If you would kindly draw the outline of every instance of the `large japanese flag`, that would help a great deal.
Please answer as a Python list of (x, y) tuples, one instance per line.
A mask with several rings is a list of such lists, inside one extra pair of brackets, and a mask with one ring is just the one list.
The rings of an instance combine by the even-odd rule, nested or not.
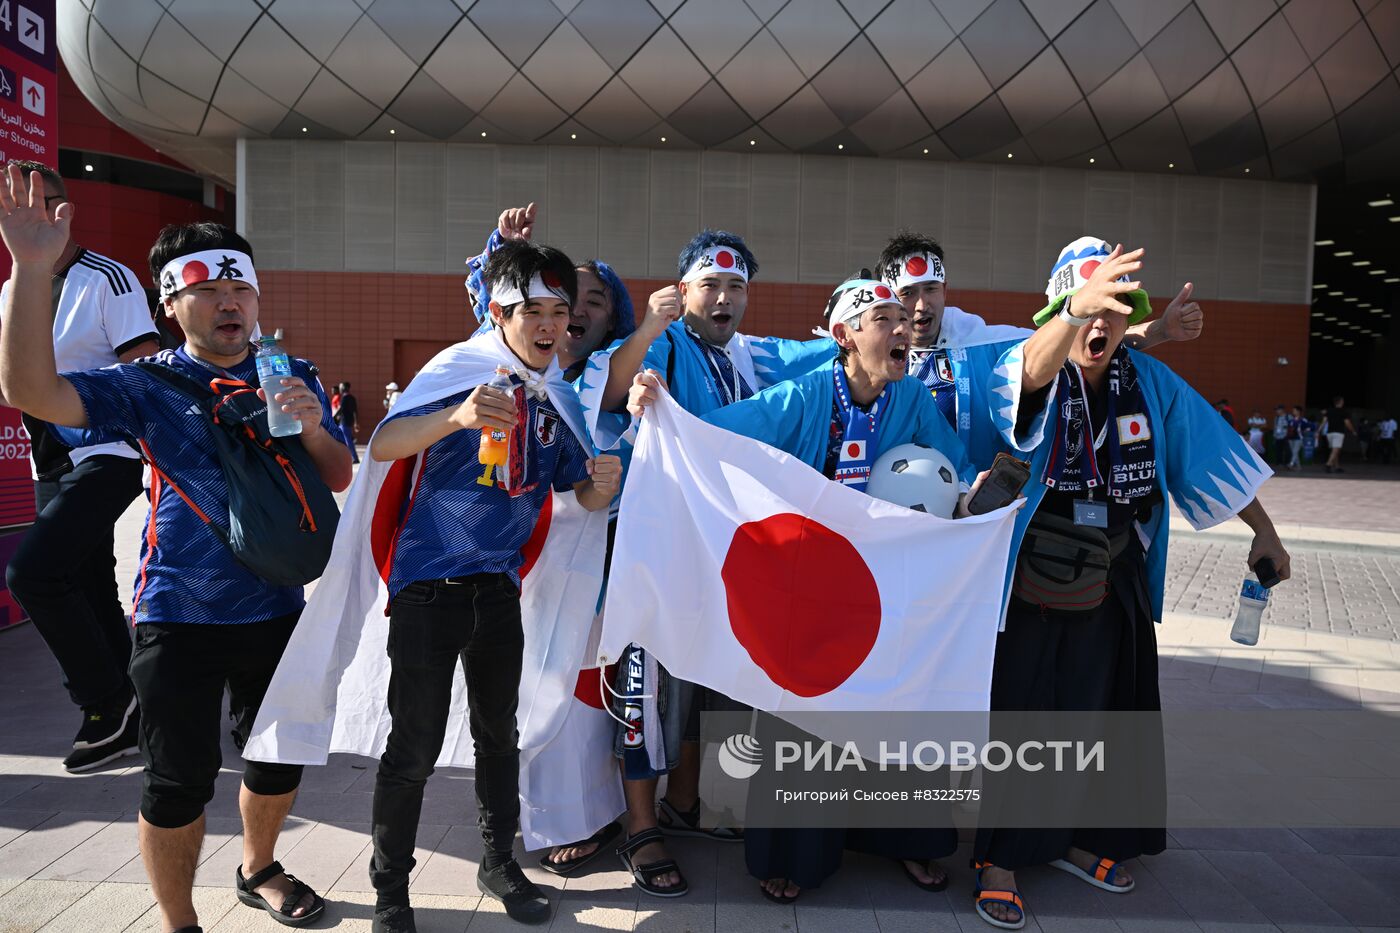
[[(354, 479), (337, 532), (331, 560), (304, 610), (266, 694), (243, 755), (251, 760), (322, 765), (331, 751), (380, 757), (392, 726), (386, 700), (391, 667), (386, 652), (389, 621), (386, 614), (388, 578), (396, 536), (413, 498), (422, 466), (422, 455), (389, 464), (366, 457)], [(530, 849), (585, 838), (622, 810), (621, 790), (589, 777), (618, 770), (609, 743), (593, 741), (608, 715), (576, 699), (581, 667), (590, 662), (589, 638), (598, 605), (606, 540), (606, 512), (586, 512), (570, 492), (550, 494), (526, 547), (521, 574), (521, 610), (525, 641), (517, 718), (522, 772), (522, 832)], [(447, 349), (431, 360), (407, 388), (390, 413), (407, 410), (488, 382), (498, 364), (517, 371), (548, 397), (586, 448), (590, 447), (575, 394), (552, 363), (545, 374), (529, 373), (493, 329)], [(464, 677), (459, 665), (454, 678), (448, 724), (437, 766), (474, 766)]]
[(600, 662), (612, 663), (630, 641), (645, 646), (671, 673), (766, 711), (982, 711), (989, 705), (993, 653), (1001, 614), (1004, 575), (1016, 505), (972, 519), (948, 520), (894, 506), (833, 482), (794, 458), (764, 444), (705, 424), (664, 396), (644, 417), (621, 504), (599, 655)]

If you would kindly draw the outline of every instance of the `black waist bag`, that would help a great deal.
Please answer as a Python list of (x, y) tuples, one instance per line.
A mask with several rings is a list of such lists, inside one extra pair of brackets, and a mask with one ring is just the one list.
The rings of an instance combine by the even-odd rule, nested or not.
[(153, 473), (153, 507), (158, 498), (157, 482), (166, 484), (179, 495), (231, 551), (238, 562), (255, 575), (276, 586), (302, 586), (320, 577), (329, 561), (340, 511), (333, 496), (298, 437), (274, 438), (268, 433), (264, 402), (258, 398), (255, 388), (237, 379), (216, 379), (204, 384), (160, 363), (137, 363), (147, 374), (191, 397), (208, 417), (209, 435), (222, 468), (228, 494), (226, 525), (206, 515), (156, 464), (143, 441), (142, 452)]
[(1113, 561), (1129, 544), (1131, 531), (1122, 532), (1111, 538), (1101, 529), (1076, 524), (1070, 518), (1038, 510), (1027, 526), (1022, 542), (1012, 586), (1013, 596), (1044, 609), (1065, 612), (1086, 612), (1099, 608), (1108, 594), (1110, 569)]

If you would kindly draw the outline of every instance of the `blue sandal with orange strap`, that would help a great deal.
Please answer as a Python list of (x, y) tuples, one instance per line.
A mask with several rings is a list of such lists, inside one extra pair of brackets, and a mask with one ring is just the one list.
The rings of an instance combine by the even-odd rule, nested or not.
[[(1023, 902), (1018, 892), (1011, 890), (984, 888), (981, 882), (982, 874), (985, 869), (993, 865), (989, 862), (976, 862), (973, 866), (978, 874), (975, 886), (975, 908), (978, 914), (984, 921), (997, 928), (1009, 930), (1021, 930), (1025, 925), (1025, 912)], [(1011, 921), (1000, 920), (992, 916), (986, 907), (998, 905), (1016, 911), (1016, 919)]]
[(1118, 862), (1108, 858), (1099, 858), (1092, 871), (1086, 871), (1066, 859), (1058, 859), (1051, 861), (1049, 865), (1074, 876), (1099, 889), (1112, 893), (1128, 893), (1135, 888), (1135, 880), (1131, 880), (1125, 885), (1118, 885), (1113, 882), (1120, 866)]

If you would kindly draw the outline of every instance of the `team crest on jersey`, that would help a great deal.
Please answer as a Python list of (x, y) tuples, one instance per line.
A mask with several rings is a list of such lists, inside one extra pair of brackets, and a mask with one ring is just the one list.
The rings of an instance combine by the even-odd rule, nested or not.
[(945, 354), (939, 354), (936, 358), (937, 373), (940, 379), (946, 383), (952, 383), (954, 380), (953, 371), (949, 357)]
[(537, 413), (535, 432), (540, 445), (547, 447), (552, 445), (556, 440), (559, 429), (559, 418), (552, 413), (541, 409)]

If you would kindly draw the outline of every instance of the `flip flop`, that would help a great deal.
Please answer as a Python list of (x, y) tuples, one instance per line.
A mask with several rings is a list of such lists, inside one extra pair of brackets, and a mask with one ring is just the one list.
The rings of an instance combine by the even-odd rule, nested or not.
[[(1018, 930), (1024, 928), (1026, 920), (1024, 904), (1018, 892), (1013, 890), (984, 888), (981, 883), (982, 872), (992, 863), (981, 862), (974, 865), (977, 871), (977, 878), (974, 891), (976, 912), (985, 922), (999, 929)], [(986, 907), (990, 905), (1000, 905), (1016, 911), (1018, 917), (1013, 921), (1005, 921), (994, 918)]]
[(907, 877), (914, 885), (926, 891), (933, 892), (941, 892), (947, 888), (950, 880), (947, 871), (940, 868), (943, 872), (943, 877), (940, 881), (926, 882), (919, 879), (909, 867), (905, 860), (899, 858), (899, 863)]
[(595, 844), (594, 850), (588, 854), (564, 861), (551, 861), (547, 852), (540, 858), (539, 865), (543, 870), (559, 876), (566, 876), (577, 870), (592, 860), (604, 851), (604, 847), (621, 833), (621, 825), (614, 821), (601, 828), (586, 840), (570, 844), (575, 846), (587, 844)]
[(1067, 873), (1099, 889), (1112, 893), (1128, 893), (1135, 888), (1135, 880), (1131, 880), (1127, 885), (1115, 885), (1113, 880), (1120, 866), (1118, 862), (1107, 858), (1100, 858), (1091, 872), (1086, 871), (1066, 859), (1058, 859), (1051, 861), (1049, 865)]
[(801, 894), (800, 888), (798, 894), (789, 896), (784, 893), (775, 894), (769, 890), (762, 882), (759, 886), (760, 893), (766, 898), (774, 903), (783, 904), (789, 904), (795, 902)]

